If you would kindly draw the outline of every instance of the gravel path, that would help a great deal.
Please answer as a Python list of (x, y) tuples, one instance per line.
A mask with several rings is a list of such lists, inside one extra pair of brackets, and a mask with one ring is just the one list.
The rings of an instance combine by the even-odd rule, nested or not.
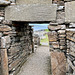
[(18, 74), (19, 75), (50, 75), (50, 58), (49, 54), (50, 56), (49, 48), (48, 47), (40, 46), (36, 51), (36, 52), (32, 54), (27, 58), (29, 59), (25, 62), (24, 66), (23, 66)]

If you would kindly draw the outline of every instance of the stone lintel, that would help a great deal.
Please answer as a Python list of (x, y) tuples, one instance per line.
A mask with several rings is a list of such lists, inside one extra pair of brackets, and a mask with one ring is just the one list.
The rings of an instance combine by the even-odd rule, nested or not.
[(57, 5), (50, 5), (52, 6), (48, 5), (42, 5), (38, 4), (34, 4), (32, 5), (20, 5), (10, 6), (6, 7), (5, 12), (5, 20), (18, 21), (28, 21), (33, 22), (38, 21), (36, 22), (40, 21), (38, 22), (42, 21), (40, 22), (47, 21), (52, 21), (56, 20), (56, 15)]
[(65, 3), (65, 22), (71, 23), (69, 22), (75, 22), (75, 1), (71, 1), (73, 2), (69, 2)]
[(16, 4), (50, 4), (48, 5), (52, 4), (52, 0), (16, 0)]

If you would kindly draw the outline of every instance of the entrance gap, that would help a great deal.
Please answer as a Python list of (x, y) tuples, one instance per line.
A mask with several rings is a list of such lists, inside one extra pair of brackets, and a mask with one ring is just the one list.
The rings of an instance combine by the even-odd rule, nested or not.
[(29, 23), (30, 26), (33, 26), (33, 29), (34, 33), (33, 31), (34, 40), (34, 44), (39, 46), (40, 45), (44, 45), (48, 46), (49, 44), (48, 39), (48, 35), (47, 35), (49, 31), (48, 28), (49, 23)]

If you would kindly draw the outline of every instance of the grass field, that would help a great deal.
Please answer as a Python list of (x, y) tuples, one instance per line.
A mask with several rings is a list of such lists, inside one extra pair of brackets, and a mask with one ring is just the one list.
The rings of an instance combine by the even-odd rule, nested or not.
[(47, 29), (44, 30), (47, 32), (49, 32), (49, 30)]
[(45, 35), (46, 37), (47, 38), (41, 39), (41, 42), (48, 42), (48, 35), (47, 34)]
[[(49, 43), (48, 39), (48, 35), (46, 34), (45, 36), (46, 38), (40, 40), (41, 43)], [(49, 30), (47, 29), (44, 31), (49, 32)]]

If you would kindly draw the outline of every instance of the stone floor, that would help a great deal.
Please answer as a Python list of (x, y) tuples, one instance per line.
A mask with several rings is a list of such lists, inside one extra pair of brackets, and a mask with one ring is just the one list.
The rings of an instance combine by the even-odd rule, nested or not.
[(19, 73), (16, 75), (50, 75), (50, 55), (49, 48), (48, 47), (40, 46), (41, 47), (37, 48), (36, 52), (32, 54), (28, 57), (28, 59), (24, 65), (21, 69)]

